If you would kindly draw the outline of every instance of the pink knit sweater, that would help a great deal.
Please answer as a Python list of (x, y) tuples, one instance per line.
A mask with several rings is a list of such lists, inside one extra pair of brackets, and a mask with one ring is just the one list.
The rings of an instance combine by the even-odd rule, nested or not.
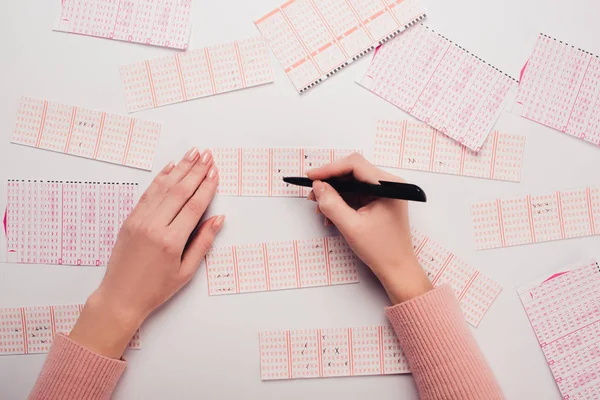
[[(410, 366), (421, 399), (495, 400), (504, 398), (494, 377), (466, 324), (452, 290), (449, 286), (443, 286), (414, 299), (386, 309), (387, 315), (393, 325)], [(124, 361), (107, 358), (92, 352), (59, 334), (56, 339), (29, 399), (109, 399), (126, 366)]]

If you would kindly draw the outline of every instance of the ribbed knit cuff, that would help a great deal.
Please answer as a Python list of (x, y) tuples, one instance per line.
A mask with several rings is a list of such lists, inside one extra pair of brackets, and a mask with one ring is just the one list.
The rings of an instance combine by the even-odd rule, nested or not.
[(465, 322), (461, 309), (450, 286), (444, 285), (418, 297), (386, 309), (386, 313), (396, 332), (412, 372), (422, 400), (438, 399), (484, 400), (504, 398), (492, 372)]
[(58, 334), (55, 339), (39, 377), (29, 399), (109, 399), (126, 367), (127, 363), (121, 360), (111, 359), (95, 353), (74, 342), (62, 334)]

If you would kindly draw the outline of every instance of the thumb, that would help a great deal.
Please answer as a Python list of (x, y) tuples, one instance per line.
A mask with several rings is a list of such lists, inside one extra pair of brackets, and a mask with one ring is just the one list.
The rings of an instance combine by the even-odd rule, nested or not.
[(327, 183), (320, 181), (313, 181), (313, 191), (320, 210), (331, 222), (336, 225), (343, 235), (345, 234), (354, 223), (358, 217), (358, 213), (345, 202), (336, 190)]

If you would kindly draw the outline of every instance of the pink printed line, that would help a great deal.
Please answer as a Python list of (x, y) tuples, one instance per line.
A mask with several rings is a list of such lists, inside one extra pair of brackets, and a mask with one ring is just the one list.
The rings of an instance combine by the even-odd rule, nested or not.
[(402, 131), (400, 143), (400, 148), (399, 157), (398, 168), (402, 168), (403, 164), (404, 151), (407, 132), (407, 121), (405, 120), (403, 121), (402, 122)]
[(243, 181), (242, 176), (243, 168), (242, 170), (243, 155), (242, 150), (240, 147), (238, 150), (238, 196), (242, 196), (242, 187)]
[(460, 164), (459, 175), (464, 175), (464, 167), (466, 155), (466, 147), (461, 145), (460, 148), (461, 146)]
[(149, 85), (150, 85), (151, 95), (154, 107), (158, 107), (157, 102), (155, 88), (152, 75), (149, 61), (145, 61), (145, 63), (147, 74)]
[(430, 161), (429, 170), (432, 171), (434, 170), (434, 166), (435, 154), (436, 146), (437, 136), (435, 128), (431, 127), (432, 137), (432, 143), (430, 147)]
[(475, 270), (475, 272), (471, 278), (467, 283), (465, 287), (458, 297), (457, 300), (459, 302), (462, 300), (468, 290), (472, 285), (475, 280), (480, 274), (481, 273), (477, 270)]
[(289, 379), (292, 379), (292, 358), (291, 343), (290, 330), (286, 331), (286, 347), (288, 355), (288, 375)]
[(209, 275), (209, 266), (208, 257), (205, 257), (205, 266), (206, 266), (205, 270), (207, 281), (207, 287), (209, 296), (211, 295), (210, 284), (211, 279)]
[(429, 237), (425, 237), (421, 243), (415, 250), (415, 255), (418, 255), (421, 251), (425, 245), (429, 240)]
[(593, 57), (589, 54), (589, 59), (582, 80), (578, 89), (577, 94), (573, 103), (569, 117), (565, 126), (564, 132), (566, 133), (568, 129), (567, 129), (571, 119), (578, 98), (586, 76)]
[(60, 247), (60, 260), (59, 264), (62, 264), (63, 256), (63, 248), (64, 228), (64, 218), (65, 214), (64, 209), (64, 184), (61, 184), (61, 226)]
[(353, 355), (352, 334), (352, 329), (348, 327), (347, 331), (348, 339), (349, 359), (349, 372), (350, 376), (354, 376), (354, 362)]
[[(299, 162), (300, 168), (300, 176), (304, 176), (304, 158), (305, 154), (304, 153), (304, 149), (300, 149), (300, 164)], [(299, 186), (298, 188), (299, 192), (299, 197), (302, 197), (303, 195), (303, 187)]]
[(303, 286), (301, 284), (300, 273), (299, 259), (298, 252), (298, 245), (296, 240), (294, 240), (293, 243), (294, 256), (296, 271), (296, 275), (297, 287), (300, 288)]
[(441, 277), (445, 271), (452, 260), (453, 260), (455, 256), (452, 252), (445, 261), (444, 263), (432, 281), (432, 285), (435, 285), (437, 282)]
[(27, 331), (27, 323), (23, 307), (21, 307), (20, 310), (21, 317), (22, 323), (22, 334), (24, 342), (24, 354), (28, 354), (29, 350), (28, 348)]
[(216, 94), (216, 86), (211, 63), (209, 51), (208, 47), (205, 47), (204, 50), (208, 68), (209, 72), (209, 76), (210, 78), (213, 95)]
[(311, 6), (315, 11), (328, 31), (333, 40), (337, 45), (344, 55), (346, 59), (350, 57), (349, 56), (345, 50), (337, 40), (333, 31), (329, 24), (322, 14), (319, 8), (314, 4), (314, 0), (309, 0), (309, 2)]
[(239, 277), (238, 266), (238, 260), (237, 255), (236, 246), (232, 246), (232, 255), (234, 267), (234, 277), (236, 285), (236, 293), (240, 293)]
[(499, 137), (499, 132), (496, 131), (492, 133), (493, 137), (493, 144), (491, 160), (490, 165), (490, 179), (494, 179), (495, 169), (496, 156), (497, 148)]
[(443, 61), (452, 45), (448, 43), (448, 46), (444, 54), (440, 59), (433, 72), (429, 77), (429, 78), (426, 84), (413, 105), (410, 109), (412, 111), (413, 108), (417, 105), (419, 100), (434, 76), (442, 62)]
[(379, 344), (380, 362), (380, 374), (384, 375), (384, 354), (383, 333), (383, 327), (379, 325), (378, 330), (378, 340)]
[(323, 75), (323, 73), (313, 58), (310, 54), (311, 54), (304, 42), (301, 39), (298, 33), (291, 23), (291, 22), (285, 12), (284, 8), (293, 2), (289, 2), (282, 5), (281, 8), (281, 14), (294, 35), (303, 48), (306, 54), (306, 58), (311, 61), (311, 62), (315, 68), (319, 73), (319, 74)]
[(67, 139), (64, 151), (64, 153), (68, 153), (72, 136), (73, 130), (74, 130), (75, 120), (77, 113), (78, 107), (74, 106), (76, 107), (73, 107), (72, 113), (69, 130), (68, 131)]
[(380, 1), (387, 11), (391, 16), (394, 20), (398, 26), (399, 27), (401, 27), (401, 25), (399, 21), (396, 17), (394, 13), (392, 12), (390, 7), (382, 0), (380, 0)]
[(592, 235), (596, 235), (595, 224), (593, 213), (593, 209), (591, 199), (591, 190), (590, 188), (586, 188), (586, 198), (590, 223), (590, 231)]
[(354, 16), (359, 24), (363, 29), (370, 39), (372, 41), (376, 40), (374, 38), (361, 20), (358, 14), (353, 6), (349, 0), (344, 0), (347, 5), (354, 15)]
[(505, 238), (503, 222), (503, 219), (501, 207), (501, 202), (498, 198), (496, 201), (497, 208), (498, 220), (500, 231), (502, 247), (506, 247)]
[(56, 335), (56, 328), (55, 315), (55, 311), (54, 306), (50, 306), (50, 315), (52, 334), (52, 338), (54, 339)]
[(187, 101), (188, 100), (187, 93), (185, 86), (185, 81), (184, 83), (182, 68), (180, 62), (180, 58), (179, 54), (176, 54), (175, 57), (177, 71), (179, 79), (183, 97), (183, 101)]
[(266, 290), (269, 291), (271, 290), (270, 285), (270, 275), (268, 265), (268, 254), (266, 242), (262, 244), (263, 250), (263, 254), (264, 262), (265, 272)]
[[(598, 319), (582, 327), (555, 339), (549, 342), (545, 343), (544, 342), (545, 346), (540, 346), (543, 347), (547, 346), (553, 343), (570, 335), (585, 329), (586, 328), (599, 322), (600, 322), (600, 319)], [(538, 340), (539, 342), (539, 337)]]
[(330, 149), (330, 163), (334, 161), (335, 157), (335, 151), (334, 149)]
[(537, 241), (535, 233), (535, 227), (533, 221), (533, 214), (531, 202), (531, 196), (527, 194), (526, 198), (528, 207), (528, 215), (530, 227), (530, 231), (532, 240), (532, 243), (536, 243)]
[(558, 209), (559, 216), (559, 220), (561, 232), (561, 239), (565, 239), (564, 221), (563, 217), (562, 208), (562, 200), (561, 198), (560, 191), (557, 191), (556, 193)]
[(97, 156), (99, 149), (101, 141), (102, 134), (103, 132), (106, 115), (106, 113), (102, 111), (101, 115), (100, 124), (97, 136), (97, 140), (93, 156), (93, 159), (97, 159)]
[(35, 147), (39, 147), (41, 140), (45, 124), (46, 117), (47, 115), (48, 101), (44, 101), (43, 109), (42, 114), (42, 119), (41, 119), (37, 138)]
[(328, 244), (327, 237), (324, 237), (323, 239), (325, 255), (326, 263), (326, 274), (327, 272), (328, 285), (332, 285), (332, 279), (330, 265), (329, 247)]
[(269, 197), (272, 196), (273, 176), (273, 166), (272, 168), (273, 160), (273, 150), (271, 147), (268, 151), (268, 169), (269, 173), (268, 178), (268, 193)]
[(135, 124), (135, 120), (133, 117), (130, 122), (130, 126), (128, 134), (128, 138), (122, 162), (123, 165), (126, 165), (127, 158), (129, 153), (131, 143)]
[(236, 53), (236, 55), (239, 67), (240, 74), (242, 82), (243, 88), (246, 88), (247, 86), (241, 58), (241, 53), (239, 47), (238, 41), (234, 41), (234, 45)]
[(318, 329), (317, 332), (318, 355), (318, 369), (319, 377), (323, 377), (323, 367), (322, 362), (323, 364), (322, 357), (322, 342), (321, 329)]
[(111, 34), (111, 38), (114, 38), (115, 33), (119, 15), (121, 8), (121, 4), (122, 0), (119, 0), (119, 3), (116, 15), (115, 22), (113, 26), (113, 29)]

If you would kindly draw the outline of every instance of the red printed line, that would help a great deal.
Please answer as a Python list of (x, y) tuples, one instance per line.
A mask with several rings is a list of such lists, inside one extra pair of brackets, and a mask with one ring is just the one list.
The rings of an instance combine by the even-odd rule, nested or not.
[(369, 37), (371, 41), (372, 41), (376, 40), (374, 38), (361, 20), (358, 14), (349, 0), (344, 0), (347, 5), (354, 15), (354, 16), (356, 20), (361, 26), (365, 32)]
[(121, 9), (121, 4), (122, 0), (119, 0), (119, 3), (116, 15), (115, 22), (113, 26), (113, 28), (112, 33), (110, 37), (113, 38), (116, 30), (116, 26), (118, 21), (119, 14)]
[(287, 7), (294, 3), (297, 0), (288, 0), (287, 2), (283, 3), (281, 7), (282, 9)]
[(41, 119), (37, 137), (35, 147), (39, 147), (40, 145), (43, 132), (45, 124), (46, 117), (47, 115), (48, 101), (44, 101), (43, 109), (42, 114), (42, 119)]
[(379, 11), (362, 22), (364, 23), (368, 23), (382, 15), (386, 12), (385, 10), (381, 10)]
[(209, 50), (207, 46), (205, 49), (204, 47), (205, 55), (206, 59), (209, 72), (209, 73), (213, 95), (216, 94), (216, 86), (212, 68), (212, 63), (211, 65)]
[(586, 188), (586, 198), (590, 223), (590, 231), (592, 235), (596, 235), (595, 223), (593, 213), (593, 209), (591, 199), (591, 190), (590, 188)]
[(421, 243), (415, 250), (415, 255), (418, 255), (421, 251), (422, 249), (429, 240), (428, 236), (427, 238), (426, 236), (423, 241)]
[(502, 247), (506, 247), (505, 239), (503, 221), (501, 206), (501, 202), (498, 198), (498, 200), (496, 200), (497, 210), (498, 220)]
[(410, 107), (411, 110), (417, 105), (419, 100), (429, 84), (431, 80), (434, 76), (449, 50), (452, 46), (453, 45), (449, 44), (444, 54), (440, 59), (433, 72), (430, 76), (426, 84), (423, 88), (423, 89), (417, 98), (415, 102), (412, 107)]
[(273, 149), (271, 148), (269, 149), (268, 150), (268, 169), (269, 173), (268, 178), (268, 195), (272, 197), (273, 176), (274, 171), (272, 166), (273, 162)]
[(400, 148), (399, 157), (398, 168), (402, 168), (403, 164), (404, 151), (405, 143), (407, 132), (407, 122), (405, 119), (402, 123), (402, 131), (400, 143)]
[(262, 244), (263, 250), (263, 254), (264, 262), (265, 272), (266, 290), (269, 291), (271, 290), (270, 285), (270, 275), (268, 265), (268, 254), (266, 242)]
[(93, 156), (93, 159), (96, 159), (99, 149), (105, 121), (106, 116), (106, 112), (102, 112), (100, 122), (100, 124), (97, 136), (97, 140)]
[(323, 377), (323, 367), (322, 362), (323, 364), (322, 355), (322, 338), (321, 329), (318, 329), (317, 332), (318, 355), (318, 369), (319, 377)]
[(394, 13), (392, 12), (390, 7), (382, 0), (379, 1), (383, 4), (383, 5), (387, 11), (392, 17), (398, 26), (399, 27), (401, 27), (401, 25), (399, 21), (396, 17)]
[(52, 334), (52, 338), (54, 339), (56, 335), (56, 328), (55, 313), (54, 306), (50, 306), (50, 317)]
[(466, 155), (466, 148), (465, 146), (461, 146), (460, 165), (459, 175), (464, 175), (464, 167)]
[(238, 41), (235, 41), (234, 44), (236, 52), (237, 59), (239, 67), (243, 88), (246, 88), (247, 86), (241, 58), (241, 53), (239, 47)]
[(27, 329), (27, 323), (23, 307), (21, 307), (20, 310), (21, 317), (22, 323), (22, 334), (24, 342), (24, 354), (28, 354), (28, 350)]
[(242, 194), (242, 182), (243, 184), (242, 176), (243, 167), (242, 169), (243, 156), (243, 153), (241, 148), (239, 148), (238, 151), (238, 195), (241, 196)]
[(238, 264), (238, 260), (237, 255), (236, 246), (232, 246), (232, 255), (234, 267), (234, 276), (236, 287), (236, 293), (240, 293), (239, 277)]
[(315, 61), (310, 55), (310, 52), (305, 44), (301, 39), (298, 33), (292, 24), (285, 12), (284, 8), (288, 6), (296, 0), (292, 0), (281, 6), (281, 13), (284, 19), (294, 35), (305, 51), (306, 55), (310, 60), (313, 65), (319, 73), (319, 74), (323, 75), (323, 73)]
[(565, 126), (564, 132), (566, 133), (568, 129), (567, 129), (571, 119), (578, 98), (582, 87), (585, 80), (585, 75), (586, 77), (592, 58), (593, 60), (593, 56), (589, 55), (589, 58), (588, 63), (578, 90), (576, 95), (575, 100), (573, 103), (569, 117)]
[(333, 45), (335, 42), (332, 41), (324, 45), (315, 51), (311, 53), (311, 57), (312, 55), (313, 57), (322, 52)]
[(152, 99), (154, 107), (157, 107), (157, 102), (155, 89), (152, 75), (149, 61), (145, 61), (146, 70), (147, 72), (148, 80), (150, 87)]
[(535, 227), (533, 221), (533, 212), (531, 203), (531, 199), (530, 195), (527, 195), (526, 197), (528, 208), (528, 216), (529, 220), (532, 243), (536, 243), (537, 242), (535, 232)]
[(383, 333), (383, 327), (379, 325), (378, 330), (378, 340), (379, 344), (380, 362), (380, 374), (383, 375), (384, 373), (384, 354)]
[(429, 170), (432, 171), (434, 170), (434, 166), (435, 154), (436, 146), (437, 136), (435, 128), (431, 127), (432, 139), (432, 143), (430, 147), (430, 163)]
[(291, 345), (290, 330), (286, 331), (286, 347), (288, 355), (288, 375), (289, 379), (292, 379), (292, 356)]
[(132, 139), (135, 123), (135, 119), (131, 118), (129, 131), (128, 134), (128, 138), (122, 162), (123, 165), (126, 165), (127, 158), (130, 150), (130, 146), (132, 141)]
[(459, 302), (462, 300), (468, 290), (472, 285), (475, 280), (480, 274), (480, 273), (477, 269), (471, 278), (467, 283), (465, 287), (458, 297), (457, 300)]
[(267, 19), (276, 14), (280, 11), (279, 9), (275, 9), (259, 19), (255, 21), (256, 26), (257, 25), (263, 22)]
[(349, 359), (349, 372), (350, 376), (354, 376), (354, 363), (353, 356), (352, 335), (352, 330), (353, 329), (349, 328), (347, 329), (348, 335), (348, 339)]
[(297, 287), (300, 288), (302, 287), (301, 283), (300, 272), (299, 262), (298, 249), (298, 245), (296, 240), (294, 240), (293, 243), (294, 254), (294, 258), (296, 270), (296, 277)]
[[(314, 0), (309, 0), (310, 3), (312, 7), (315, 11), (328, 31), (330, 35), (339, 48), (347, 59), (349, 56), (345, 50), (340, 44), (337, 40), (333, 31), (327, 21), (322, 14), (319, 8), (314, 4)], [(319, 52), (323, 51), (319, 48)]]
[(187, 93), (185, 86), (185, 82), (183, 78), (183, 73), (182, 68), (180, 62), (180, 58), (179, 54), (176, 54), (175, 57), (176, 65), (180, 83), (181, 88), (183, 97), (183, 101), (187, 101), (188, 100)]
[(72, 113), (69, 130), (68, 129), (67, 139), (64, 151), (64, 153), (68, 153), (72, 136), (73, 130), (74, 130), (75, 120), (77, 113), (77, 107), (73, 107)]
[(490, 179), (494, 179), (495, 169), (496, 156), (497, 148), (499, 137), (499, 132), (495, 131), (497, 132), (493, 132), (493, 144), (491, 160), (490, 171)]
[(308, 58), (305, 58), (295, 63), (290, 67), (286, 68), (285, 71), (286, 73), (294, 69), (303, 64), (307, 61), (308, 61)]
[(326, 269), (328, 281), (328, 285), (332, 285), (332, 280), (330, 263), (329, 248), (327, 237), (326, 236), (323, 240), (325, 255), (326, 265)]
[[(544, 344), (547, 346), (553, 343), (570, 335), (576, 332), (578, 332), (586, 328), (599, 322), (600, 322), (600, 318), (599, 320), (596, 320), (582, 327), (555, 339)], [(541, 346), (544, 347), (546, 347), (545, 346)]]
[(451, 253), (446, 260), (440, 269), (437, 274), (432, 281), (432, 285), (435, 285), (437, 282), (441, 277), (447, 268), (448, 266), (455, 256), (455, 255)]
[(560, 195), (560, 191), (557, 191), (556, 193), (558, 206), (559, 218), (561, 233), (561, 238), (565, 240), (565, 235), (564, 222), (562, 210), (562, 200)]

